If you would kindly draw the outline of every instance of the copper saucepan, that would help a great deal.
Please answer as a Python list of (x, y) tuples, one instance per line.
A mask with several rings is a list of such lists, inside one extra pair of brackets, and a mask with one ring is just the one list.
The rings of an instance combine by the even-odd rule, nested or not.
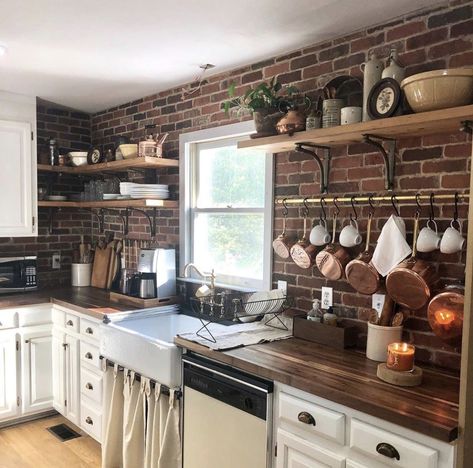
[(344, 275), (345, 268), (350, 259), (348, 252), (340, 245), (335, 245), (335, 241), (337, 218), (337, 214), (334, 214), (333, 219), (332, 239), (332, 243), (325, 247), (326, 248), (318, 253), (315, 260), (317, 266), (323, 276), (331, 280), (340, 280)]
[(380, 283), (380, 276), (379, 274), (371, 262), (373, 252), (370, 248), (370, 239), (372, 219), (372, 213), (370, 213), (368, 218), (365, 250), (358, 255), (358, 257), (350, 261), (345, 268), (345, 274), (348, 282), (358, 293), (370, 295), (375, 293), (379, 289)]
[(386, 289), (388, 294), (396, 303), (413, 310), (417, 310), (423, 307), (431, 297), (432, 288), (438, 280), (436, 271), (432, 264), (423, 260), (416, 258), (416, 242), (419, 229), (419, 214), (416, 213), (414, 221), (414, 229), (412, 253), (411, 257), (403, 261), (388, 274), (386, 278)]
[(272, 245), (275, 252), (280, 258), (286, 259), (290, 257), (290, 251), (291, 243), (286, 233), (286, 221), (288, 213), (287, 206), (284, 199), (283, 203), (284, 207), (283, 214), (283, 230), (281, 234), (274, 240)]
[(303, 269), (308, 269), (312, 267), (314, 263), (317, 247), (309, 243), (306, 236), (307, 232), (307, 220), (308, 210), (306, 210), (304, 217), (304, 229), (303, 234), (301, 238), (296, 244), (292, 246), (290, 250), (290, 254), (294, 262), (298, 266)]

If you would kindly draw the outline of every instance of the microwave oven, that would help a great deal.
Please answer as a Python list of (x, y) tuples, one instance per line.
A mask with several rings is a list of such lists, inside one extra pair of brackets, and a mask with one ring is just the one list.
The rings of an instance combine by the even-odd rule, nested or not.
[(17, 257), (0, 257), (0, 294), (29, 291), (37, 289), (37, 256), (19, 256)]

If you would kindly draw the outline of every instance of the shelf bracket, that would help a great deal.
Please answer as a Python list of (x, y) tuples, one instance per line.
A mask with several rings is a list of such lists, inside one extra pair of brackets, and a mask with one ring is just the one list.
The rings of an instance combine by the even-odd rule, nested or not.
[(116, 216), (120, 217), (120, 218), (122, 222), (123, 230), (122, 228), (123, 236), (123, 237), (127, 237), (128, 233), (128, 208), (125, 216), (118, 210), (113, 209), (109, 208), (104, 208), (101, 210), (108, 212), (109, 212)]
[[(374, 147), (382, 154), (386, 170), (386, 177), (385, 188), (390, 191), (394, 189), (395, 165), (395, 161), (396, 141), (395, 139), (372, 135), (370, 134), (363, 134), (363, 142), (370, 145)], [(383, 145), (384, 142), (386, 144), (387, 150)]]
[(461, 121), (460, 131), (464, 132), (471, 135), (473, 134), (473, 121), (469, 120), (463, 120), (465, 121)]
[(102, 234), (104, 233), (104, 210), (100, 209), (98, 213), (93, 210), (94, 209), (83, 208), (79, 208), (80, 211), (85, 211), (90, 213), (94, 215), (97, 219), (99, 226), (99, 233)]
[[(329, 178), (330, 164), (331, 156), (330, 147), (325, 146), (315, 145), (311, 143), (306, 143), (302, 142), (300, 143), (296, 143), (295, 147), (295, 151), (312, 156), (317, 163), (319, 167), (320, 171), (320, 193), (328, 193)], [(320, 149), (325, 152), (325, 155), (322, 160), (317, 153)]]
[(49, 208), (48, 211), (48, 234), (51, 235), (52, 235), (54, 231), (53, 228), (53, 224), (55, 209), (53, 208)]
[(150, 230), (150, 238), (154, 238), (156, 234), (156, 209), (153, 210), (153, 214), (152, 217), (145, 211), (138, 208), (132, 207), (129, 209), (142, 213), (147, 219), (149, 224)]

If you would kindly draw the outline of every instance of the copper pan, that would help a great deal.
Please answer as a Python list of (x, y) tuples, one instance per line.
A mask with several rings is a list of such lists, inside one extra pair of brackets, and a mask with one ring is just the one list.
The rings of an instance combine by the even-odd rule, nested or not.
[(285, 210), (283, 213), (283, 230), (281, 234), (273, 241), (272, 245), (275, 252), (280, 258), (286, 259), (290, 257), (290, 252), (291, 244), (290, 240), (286, 234), (286, 227), (287, 209), (285, 205)]
[(302, 238), (294, 245), (290, 248), (290, 254), (294, 263), (303, 269), (310, 269), (314, 264), (317, 247), (309, 243), (306, 236), (307, 230), (307, 211), (304, 217), (304, 229)]
[(380, 283), (380, 275), (372, 264), (371, 261), (373, 252), (370, 248), (370, 239), (372, 219), (372, 213), (370, 213), (368, 219), (367, 229), (365, 250), (358, 255), (358, 257), (350, 261), (345, 268), (345, 274), (348, 282), (358, 293), (370, 295), (375, 293), (379, 289)]
[(423, 307), (427, 303), (431, 296), (432, 289), (438, 279), (436, 271), (433, 265), (426, 261), (416, 258), (416, 242), (419, 229), (419, 215), (416, 213), (414, 224), (414, 230), (412, 252), (411, 257), (403, 261), (388, 274), (386, 278), (386, 289), (388, 294), (396, 303), (413, 310), (417, 310)]
[(345, 268), (350, 259), (348, 252), (340, 245), (335, 245), (337, 215), (335, 214), (333, 218), (333, 222), (332, 243), (325, 247), (325, 249), (319, 252), (316, 257), (315, 262), (319, 270), (323, 276), (331, 280), (340, 280), (344, 275)]

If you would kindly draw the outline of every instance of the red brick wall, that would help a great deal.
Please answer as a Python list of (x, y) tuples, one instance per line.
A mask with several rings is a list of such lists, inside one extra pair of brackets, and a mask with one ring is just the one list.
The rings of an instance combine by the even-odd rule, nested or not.
[[(236, 117), (227, 117), (221, 109), (221, 103), (226, 99), (228, 85), (235, 81), (238, 92), (243, 92), (248, 86), (277, 75), (280, 83), (293, 84), (308, 93), (313, 93), (335, 76), (347, 73), (361, 78), (360, 65), (365, 62), (369, 51), (374, 50), (382, 57), (386, 57), (391, 47), (397, 48), (409, 74), (432, 69), (473, 65), (473, 25), (471, 1), (453, 1), (431, 10), (418, 13), (342, 37), (237, 69), (230, 72), (210, 77), (204, 85), (189, 97), (183, 96), (181, 86), (98, 113), (92, 117), (92, 140), (96, 143), (108, 143), (116, 134), (126, 134), (136, 141), (143, 135), (144, 124), (157, 123), (161, 131), (171, 132), (164, 149), (167, 157), (178, 158), (178, 138), (181, 133), (234, 122)], [(458, 191), (468, 189), (471, 145), (464, 134), (442, 135), (398, 141), (396, 193), (439, 190)], [(323, 279), (316, 268), (309, 272), (299, 269), (295, 264), (275, 259), (273, 280), (283, 279), (289, 282), (289, 292), (297, 298), (297, 308), (309, 310), (312, 297), (320, 297), (320, 288), (325, 285), (334, 286), (334, 299), (342, 314), (364, 330), (371, 298), (354, 293), (345, 281), (333, 282)], [(381, 156), (362, 144), (334, 148), (332, 169), (330, 175), (330, 194), (337, 195), (384, 191), (384, 170)], [(276, 155), (276, 196), (316, 195), (319, 191), (319, 173), (314, 162), (298, 153)], [(406, 337), (416, 343), (418, 359), (454, 369), (459, 368), (459, 350), (446, 346), (431, 333), (423, 311), (417, 311), (406, 325)], [(425, 257), (435, 262), (441, 276), (448, 281), (463, 278), (464, 255), (443, 255), (436, 253)], [(178, 246), (178, 212), (169, 209), (159, 221), (158, 240)], [(288, 226), (294, 237), (301, 234), (302, 222), (297, 208), (291, 208)], [(445, 205), (436, 209), (440, 229), (447, 227), (453, 206)], [(382, 207), (377, 210), (374, 240), (390, 212), (390, 207)], [(161, 182), (170, 184), (177, 195), (178, 171), (174, 171), (158, 177)], [(401, 215), (406, 216), (408, 229), (412, 230), (413, 207), (401, 206)], [(132, 235), (143, 236), (145, 226), (138, 220), (132, 227)], [(277, 209), (275, 219), (275, 236), (281, 229), (281, 213)], [(367, 209), (361, 207), (360, 228), (365, 230)], [(311, 209), (311, 217), (317, 216), (317, 209)], [(466, 212), (462, 206), (461, 217), (465, 220)], [(344, 208), (341, 215), (348, 216), (348, 208)], [(428, 212), (426, 207), (423, 211), (423, 221)]]

